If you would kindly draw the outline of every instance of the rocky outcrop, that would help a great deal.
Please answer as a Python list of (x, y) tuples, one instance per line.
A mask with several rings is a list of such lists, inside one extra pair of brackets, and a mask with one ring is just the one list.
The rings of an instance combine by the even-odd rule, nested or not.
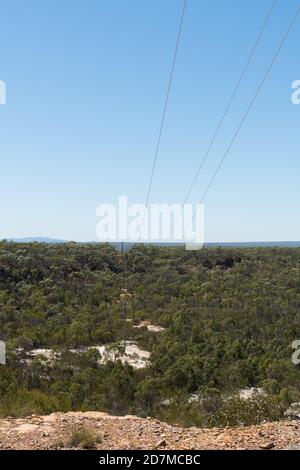
[(98, 449), (173, 449), (189, 449), (259, 449), (263, 450), (276, 449), (300, 449), (300, 436), (299, 421), (287, 421), (267, 423), (256, 426), (222, 429), (183, 428), (172, 426), (154, 419), (144, 419), (133, 416), (117, 417), (99, 412), (70, 412), (68, 413), (54, 413), (48, 416), (40, 416), (34, 415), (24, 418), (10, 418), (0, 419), (0, 449), (41, 449), (80, 448), (80, 445), (70, 444), (72, 434), (88, 430), (95, 438), (91, 445)]

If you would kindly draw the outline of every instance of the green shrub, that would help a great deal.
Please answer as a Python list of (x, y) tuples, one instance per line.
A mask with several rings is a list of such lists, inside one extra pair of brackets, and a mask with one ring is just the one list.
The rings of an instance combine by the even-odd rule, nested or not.
[(160, 420), (176, 425), (185, 427), (196, 426), (201, 427), (205, 425), (204, 413), (203, 413), (199, 403), (197, 402), (189, 401), (189, 397), (183, 393), (177, 392), (175, 396), (170, 399), (166, 404), (161, 407), (157, 415)]
[(97, 443), (101, 442), (101, 441), (100, 437), (95, 434), (91, 429), (87, 428), (84, 428), (80, 430), (75, 430), (72, 432), (70, 437), (67, 443), (67, 447), (75, 448), (80, 447), (84, 449), (91, 449), (95, 448)]
[(36, 390), (32, 390), (18, 389), (12, 393), (5, 395), (0, 401), (0, 416), (3, 417), (8, 416), (23, 417), (32, 414), (48, 414), (56, 411), (60, 411), (64, 410), (63, 405), (59, 399), (48, 395), (43, 392)]
[(245, 426), (258, 424), (265, 420), (268, 421), (274, 421), (283, 419), (286, 406), (278, 397), (255, 394), (247, 400), (238, 397), (234, 397), (223, 401), (223, 404), (218, 412), (210, 416), (208, 419), (209, 424), (213, 426), (219, 426), (223, 427), (228, 426)]

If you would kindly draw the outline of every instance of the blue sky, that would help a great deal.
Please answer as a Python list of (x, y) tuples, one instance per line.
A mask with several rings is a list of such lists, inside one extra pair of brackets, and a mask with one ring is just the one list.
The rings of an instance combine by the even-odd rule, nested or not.
[[(130, 202), (145, 202), (148, 183), (182, 4), (180, 0), (7, 0), (1, 3), (0, 26), (0, 77), (7, 85), (7, 104), (0, 107), (0, 154), (1, 162), (0, 185), (0, 237), (45, 236), (82, 241), (96, 239), (96, 206), (103, 202), (116, 202), (119, 195), (128, 195)], [(292, 81), (300, 79), (299, 50), (300, 16), (253, 109), (205, 201), (206, 225), (206, 241), (300, 240), (299, 197), (299, 133), (300, 107), (291, 103)], [(182, 202), (189, 185), (257, 36), (272, 0), (189, 0), (167, 115), (150, 202)], [(249, 70), (190, 200), (197, 202), (230, 140), (298, 5), (300, 0), (278, 0), (278, 4)]]

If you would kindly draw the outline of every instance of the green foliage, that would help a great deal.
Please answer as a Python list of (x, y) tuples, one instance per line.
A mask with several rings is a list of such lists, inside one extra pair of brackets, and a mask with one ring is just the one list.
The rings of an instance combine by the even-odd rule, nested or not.
[(285, 404), (276, 396), (267, 396), (255, 394), (246, 400), (238, 397), (233, 397), (229, 398), (221, 397), (220, 393), (213, 393), (209, 396), (203, 397), (198, 400), (188, 400), (187, 397), (181, 394), (177, 394), (168, 404), (161, 408), (159, 415), (160, 419), (183, 426), (202, 426), (207, 427), (244, 426), (256, 424), (260, 423), (265, 420), (272, 421), (283, 419), (286, 408)]
[(174, 393), (171, 399), (167, 401), (164, 405), (160, 407), (160, 410), (157, 416), (160, 420), (170, 423), (174, 425), (178, 425), (186, 427), (196, 426), (200, 427), (208, 425), (205, 415), (199, 403), (197, 402), (190, 401), (187, 396), (183, 392), (179, 391)]
[(0, 417), (10, 416), (21, 417), (33, 414), (48, 414), (55, 411), (64, 411), (67, 407), (63, 401), (38, 390), (25, 390), (21, 388), (6, 395), (0, 400)]
[[(281, 407), (299, 399), (300, 382), (299, 367), (291, 363), (292, 341), (300, 337), (300, 248), (213, 248), (192, 252), (179, 248), (160, 248), (152, 246), (134, 246), (127, 254), (128, 288), (131, 295), (127, 302), (128, 317), (133, 321), (127, 323), (127, 336), (151, 353), (151, 367), (138, 370), (120, 362), (101, 364), (96, 349), (78, 355), (70, 350), (89, 346), (118, 344), (123, 338), (123, 320), (120, 310), (120, 294), (124, 279), (122, 255), (109, 245), (67, 243), (55, 245), (39, 244), (21, 244), (2, 242), (0, 246), (0, 337), (7, 343), (7, 366), (0, 366), (0, 414), (17, 416), (33, 413), (47, 413), (58, 410), (102, 410), (116, 414), (136, 413), (142, 416), (150, 415), (185, 425), (200, 425), (254, 423), (262, 419), (275, 419), (282, 416)], [(247, 402), (227, 398), (243, 387), (263, 387), (270, 396)], [(39, 358), (29, 361), (26, 353), (35, 348), (50, 348), (60, 355), (50, 363)], [(157, 333), (132, 327), (142, 320), (148, 320), (165, 328), (165, 332)], [(199, 400), (190, 401), (191, 394), (199, 394)]]
[(84, 449), (93, 449), (95, 448), (97, 443), (101, 442), (101, 441), (100, 437), (95, 434), (92, 429), (86, 428), (84, 428), (80, 430), (75, 430), (72, 432), (70, 437), (66, 445), (66, 447), (75, 448), (73, 447), (77, 448), (80, 447)]
[(280, 401), (278, 397), (259, 395), (255, 395), (246, 400), (238, 397), (229, 398), (229, 400), (224, 402), (219, 410), (213, 415), (209, 416), (209, 424), (215, 426), (244, 426), (258, 424), (265, 420), (270, 421), (274, 421), (282, 419), (284, 416), (284, 412), (286, 409), (285, 405)]

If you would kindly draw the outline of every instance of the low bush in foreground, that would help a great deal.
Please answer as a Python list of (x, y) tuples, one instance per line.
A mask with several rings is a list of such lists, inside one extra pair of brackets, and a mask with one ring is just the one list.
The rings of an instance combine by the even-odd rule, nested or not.
[(76, 448), (80, 447), (84, 449), (93, 449), (96, 447), (97, 443), (101, 442), (101, 441), (100, 437), (95, 434), (94, 431), (89, 428), (85, 428), (78, 430), (74, 430), (71, 434), (69, 439), (67, 442), (66, 447), (72, 448)]

